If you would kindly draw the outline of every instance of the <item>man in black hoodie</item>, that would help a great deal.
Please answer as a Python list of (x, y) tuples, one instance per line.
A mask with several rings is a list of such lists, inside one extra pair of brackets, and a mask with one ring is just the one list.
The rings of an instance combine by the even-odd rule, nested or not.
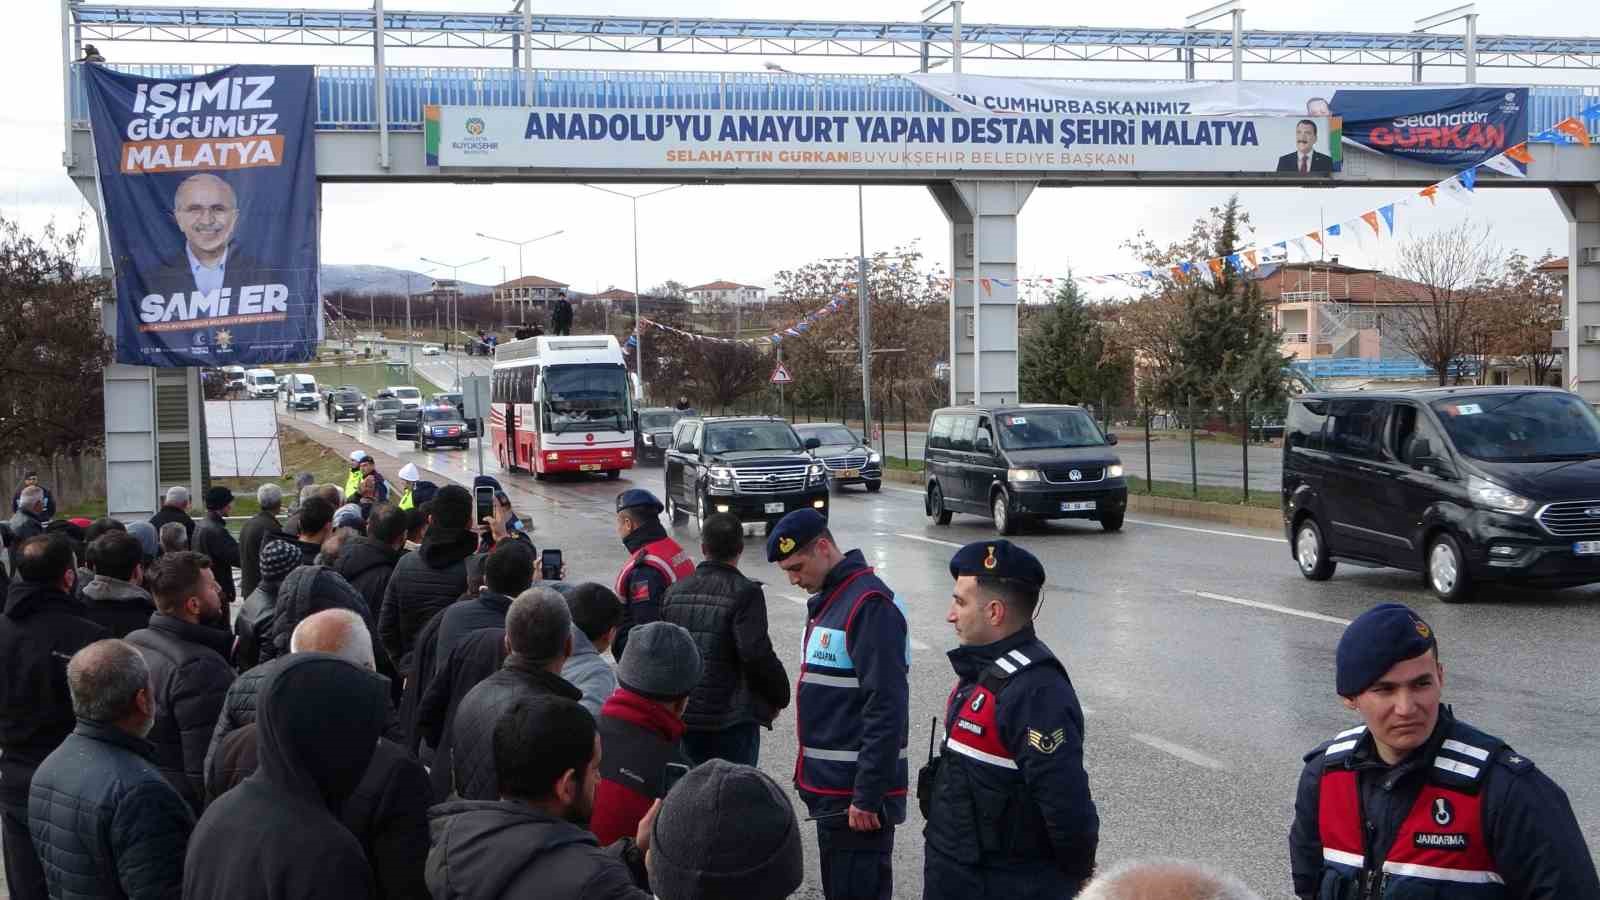
[(503, 541), (484, 557), (482, 566), (485, 588), (476, 595), (451, 605), (438, 614), (442, 617), (436, 641), (435, 658), (444, 661), (458, 642), (472, 632), (486, 628), (502, 628), (513, 599), (533, 584), (537, 558), (533, 546), (525, 541)]
[(320, 653), (303, 653), (277, 662), (261, 687), (256, 726), (258, 766), (254, 774), (213, 802), (197, 824), (185, 858), (184, 897), (238, 900), (346, 900), (375, 896), (375, 882), (360, 842), (339, 819), (338, 811), (359, 785), (373, 757), (385, 719), (386, 689), (380, 679), (337, 657)]
[(404, 556), (397, 565), (387, 587), (379, 621), (379, 632), (384, 646), (400, 671), (408, 671), (418, 632), (439, 612), (462, 596), (466, 589), (467, 577), (466, 560), (477, 551), (478, 535), (470, 529), (473, 501), (469, 491), (457, 485), (448, 485), (440, 489), (431, 502), (429, 525), (422, 544), (417, 552)]
[(186, 546), (193, 546), (193, 536), (196, 525), (188, 510), (191, 503), (191, 496), (187, 487), (175, 485), (166, 491), (163, 507), (148, 521), (159, 532), (163, 525), (170, 523), (179, 523), (185, 528)]
[(206, 514), (193, 531), (191, 546), (194, 551), (205, 555), (211, 560), (212, 570), (221, 589), (223, 617), (221, 622), (226, 625), (229, 612), (237, 599), (233, 573), (242, 563), (240, 544), (227, 529), (226, 518), (231, 511), (234, 496), (229, 488), (219, 485), (211, 487), (205, 494)]
[(66, 676), (66, 659), (87, 645), (108, 635), (103, 628), (87, 619), (85, 607), (72, 597), (77, 568), (65, 536), (37, 535), (12, 548), (12, 562), (19, 579), (9, 584), (4, 610), (0, 618), (0, 823), (3, 827), (4, 861), (7, 890), (14, 900), (44, 900), (47, 896), (46, 878), (33, 846), (28, 823), (28, 800), (31, 778), (37, 767), (73, 730), (75, 718)]
[(257, 488), (258, 512), (247, 521), (240, 531), (241, 579), (238, 594), (247, 599), (260, 582), (259, 562), (263, 543), (281, 531), (282, 526), (277, 518), (282, 508), (283, 492), (279, 485), (269, 482)]
[(87, 617), (106, 629), (112, 637), (123, 638), (134, 631), (146, 627), (156, 609), (153, 597), (143, 586), (144, 571), (142, 546), (139, 540), (127, 532), (109, 531), (93, 541), (88, 547), (87, 556), (95, 573), (93, 580), (81, 588), (81, 593), (87, 608)]
[(409, 518), (406, 512), (391, 504), (378, 504), (373, 510), (368, 520), (365, 536), (346, 539), (335, 568), (365, 599), (373, 615), (381, 617), (381, 609), (390, 578), (402, 554)]

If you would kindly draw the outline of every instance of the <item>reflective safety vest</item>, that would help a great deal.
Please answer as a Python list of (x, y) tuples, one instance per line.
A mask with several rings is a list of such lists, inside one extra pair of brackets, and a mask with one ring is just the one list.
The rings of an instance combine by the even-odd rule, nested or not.
[(360, 470), (359, 465), (351, 470), (344, 487), (344, 498), (345, 502), (355, 502), (351, 499), (356, 497), (359, 492), (361, 483), (363, 476)]
[[(801, 791), (820, 796), (849, 798), (854, 795), (865, 705), (848, 635), (855, 616), (863, 603), (892, 601), (904, 615), (904, 605), (870, 568), (862, 568), (842, 580), (823, 602), (817, 614), (808, 621), (804, 635), (804, 654), (795, 695), (797, 737), (800, 745), (794, 782)], [(902, 743), (893, 777), (884, 794), (886, 802), (904, 803), (908, 782), (907, 749)]]
[(1365, 725), (1340, 733), (1324, 752), (1325, 766), (1320, 782), (1319, 829), (1325, 863), (1319, 897), (1385, 900), (1498, 900), (1507, 896), (1502, 876), (1497, 872), (1483, 832), (1482, 780), (1492, 756), (1503, 748), (1503, 743), (1458, 723), (1433, 760), (1427, 780), (1396, 835), (1385, 860), (1367, 860), (1358, 772), (1342, 765), (1366, 731)]
[(647, 566), (660, 572), (669, 585), (692, 574), (696, 566), (685, 550), (669, 536), (664, 536), (641, 547), (622, 568), (615, 583), (615, 592), (624, 604), (635, 601), (627, 587), (629, 581), (637, 566)]
[(398, 502), (397, 507), (402, 510), (410, 510), (414, 508), (413, 493), (413, 488), (408, 487)]

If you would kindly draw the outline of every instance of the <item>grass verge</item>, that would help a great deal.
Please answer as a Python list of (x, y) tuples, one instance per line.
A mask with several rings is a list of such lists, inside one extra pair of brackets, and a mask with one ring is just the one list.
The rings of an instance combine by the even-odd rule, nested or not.
[(1278, 493), (1267, 490), (1251, 490), (1247, 502), (1240, 488), (1200, 485), (1196, 496), (1188, 483), (1161, 481), (1147, 483), (1144, 479), (1134, 476), (1127, 476), (1130, 494), (1151, 495), (1161, 497), (1238, 506), (1245, 505), (1255, 508), (1278, 509), (1281, 505), (1281, 498)]
[(923, 463), (921, 459), (907, 460), (899, 457), (889, 456), (884, 456), (883, 461), (885, 468), (892, 470), (918, 472), (923, 471)]

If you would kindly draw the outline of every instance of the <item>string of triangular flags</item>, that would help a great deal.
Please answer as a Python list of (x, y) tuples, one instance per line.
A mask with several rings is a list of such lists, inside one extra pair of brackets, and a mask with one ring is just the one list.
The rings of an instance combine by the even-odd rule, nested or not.
[[(647, 327), (684, 336), (696, 341), (726, 344), (771, 345), (780, 344), (784, 339), (799, 337), (808, 332), (816, 322), (836, 312), (853, 298), (853, 291), (842, 291), (825, 305), (808, 313), (792, 324), (763, 337), (751, 338), (727, 338), (698, 334), (641, 316), (633, 334), (629, 336), (623, 347), (623, 352), (630, 355), (637, 345), (640, 332)], [(844, 282), (845, 289), (854, 289), (856, 281)]]

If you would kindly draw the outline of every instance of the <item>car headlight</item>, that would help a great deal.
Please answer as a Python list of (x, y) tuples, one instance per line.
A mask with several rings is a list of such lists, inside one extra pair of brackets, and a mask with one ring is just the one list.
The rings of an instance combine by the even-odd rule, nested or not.
[(825, 465), (821, 463), (813, 463), (808, 466), (807, 476), (809, 480), (815, 481), (824, 479), (827, 471)]
[(734, 471), (730, 468), (717, 466), (709, 468), (708, 473), (710, 485), (713, 489), (731, 491), (734, 487)]
[(1529, 512), (1534, 506), (1533, 501), (1519, 495), (1493, 482), (1475, 475), (1469, 475), (1467, 485), (1470, 499), (1476, 504), (1495, 510), (1518, 514)]
[(645, 434), (642, 438), (643, 444), (647, 446), (654, 446), (654, 442), (653, 435)]
[(1106, 476), (1109, 478), (1118, 478), (1123, 476), (1124, 472), (1124, 467), (1120, 464), (1112, 464), (1106, 468)]
[(1009, 468), (1007, 477), (1009, 481), (1016, 482), (1035, 482), (1040, 480), (1040, 473), (1038, 469), (1034, 468)]
[(868, 463), (881, 463), (881, 454), (874, 450), (869, 452), (868, 457)]

